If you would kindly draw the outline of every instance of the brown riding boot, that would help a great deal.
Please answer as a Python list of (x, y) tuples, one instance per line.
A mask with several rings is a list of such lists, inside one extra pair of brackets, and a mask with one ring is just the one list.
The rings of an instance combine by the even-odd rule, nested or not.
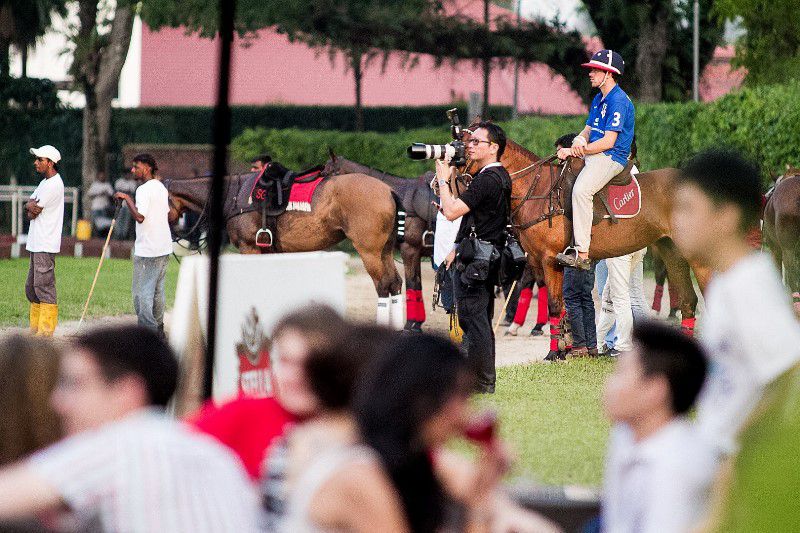
[(40, 314), (36, 336), (52, 336), (56, 327), (58, 320), (58, 304), (52, 304), (40, 303)]
[(42, 304), (31, 302), (29, 312), (30, 334), (36, 334), (38, 330), (39, 324), (41, 307), (39, 306)]

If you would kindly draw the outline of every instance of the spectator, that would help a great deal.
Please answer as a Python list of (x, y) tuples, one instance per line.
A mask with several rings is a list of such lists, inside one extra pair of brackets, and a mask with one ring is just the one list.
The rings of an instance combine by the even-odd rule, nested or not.
[[(637, 318), (641, 319), (646, 317), (643, 289), (643, 259), (646, 252), (645, 248), (635, 252), (618, 257), (604, 259), (608, 276), (601, 293), (601, 305), (602, 313), (598, 322), (596, 338), (604, 341), (602, 347), (604, 355), (610, 355), (631, 349), (631, 337), (634, 320), (634, 301)], [(608, 335), (613, 327), (615, 329), (616, 339), (613, 347), (607, 345)]]
[[(553, 525), (535, 515), (515, 510), (497, 494), (498, 483), (510, 463), (502, 445), (492, 438), (484, 441), (477, 463), (456, 462), (444, 448), (453, 438), (464, 435), (473, 420), (469, 401), (475, 377), (463, 356), (455, 346), (446, 340), (426, 334), (400, 337), (389, 349), (369, 363), (354, 396), (353, 409), (363, 440), (378, 456), (402, 502), (405, 518), (411, 531), (481, 531), (485, 530), (546, 532), (556, 530)], [(518, 523), (507, 528), (494, 527), (513, 513), (523, 517), (525, 524)]]
[[(133, 218), (127, 204), (123, 203), (118, 215), (113, 237), (118, 240), (132, 240), (134, 236)], [(114, 183), (115, 192), (121, 192), (133, 197), (137, 188), (138, 184), (129, 170), (125, 168), (118, 179)]]
[(191, 432), (179, 423), (167, 417), (163, 410), (174, 393), (179, 365), (170, 349), (154, 332), (137, 326), (127, 326), (97, 330), (81, 335), (63, 357), (59, 383), (51, 400), (70, 437), (0, 472), (0, 520), (15, 519), (60, 510), (65, 506), (82, 522), (80, 530), (90, 528), (105, 531), (156, 531), (189, 532), (252, 531), (255, 526), (256, 510), (255, 499), (241, 466), (229, 452), (211, 439)]
[(681, 169), (671, 218), (675, 241), (686, 259), (716, 271), (705, 293), (706, 309), (703, 318), (701, 339), (711, 360), (711, 370), (698, 404), (698, 423), (703, 436), (713, 442), (722, 455), (734, 452), (739, 431), (767, 386), (800, 361), (800, 327), (792, 311), (787, 293), (771, 259), (753, 250), (746, 241), (747, 232), (758, 224), (761, 201), (761, 182), (758, 169), (735, 152), (710, 150), (697, 155)]
[(570, 357), (594, 357), (598, 356), (594, 301), (592, 297), (592, 291), (595, 281), (595, 265), (593, 261), (587, 269), (568, 266), (564, 266), (564, 277), (563, 292), (564, 302), (571, 328), (572, 336), (572, 348), (570, 352)]
[(251, 161), (251, 165), (250, 172), (256, 172), (261, 173), (266, 166), (273, 160), (269, 155), (265, 154), (261, 154), (255, 158)]
[[(356, 381), (362, 373), (362, 368), (396, 338), (392, 331), (376, 326), (355, 326), (339, 337), (339, 342), (327, 349), (310, 351), (306, 365), (306, 371), (311, 388), (320, 406), (318, 414), (291, 432), (287, 439), (288, 446), (273, 448), (269, 463), (273, 467), (281, 463), (275, 459), (285, 455), (288, 461), (285, 493), (272, 491), (269, 495), (276, 499), (288, 499), (287, 513), (282, 527), (283, 531), (408, 531), (399, 498), (374, 451), (360, 442), (359, 434), (349, 409)], [(270, 469), (267, 479), (274, 480), (274, 469)]]
[(51, 444), (62, 436), (61, 426), (57, 416), (50, 403), (50, 396), (56, 386), (60, 353), (54, 344), (46, 340), (16, 335), (0, 340), (0, 425), (0, 467), (22, 459), (30, 454)]
[(312, 305), (297, 310), (283, 317), (275, 326), (272, 333), (271, 359), (274, 396), (266, 398), (239, 398), (218, 406), (209, 404), (189, 422), (203, 432), (211, 435), (230, 448), (239, 456), (252, 480), (258, 480), (261, 476), (266, 451), (294, 423), (315, 415), (319, 411), (318, 401), (310, 390), (304, 369), (308, 355), (313, 350), (323, 350), (330, 346), (346, 327), (344, 320), (332, 309), (326, 306)]
[(96, 236), (100, 236), (105, 237), (106, 232), (110, 228), (113, 214), (112, 201), (114, 190), (108, 182), (104, 171), (97, 172), (97, 178), (91, 185), (86, 193), (90, 200), (90, 205), (92, 220), (92, 225)]
[(668, 533), (689, 531), (703, 516), (715, 470), (715, 457), (713, 449), (696, 437), (695, 430), (686, 417), (702, 386), (706, 372), (706, 360), (698, 345), (689, 337), (665, 325), (643, 322), (634, 326), (632, 349), (622, 354), (606, 384), (604, 395), (605, 410), (614, 424), (610, 438), (603, 498), (602, 524), (605, 531), (617, 533), (650, 532)]

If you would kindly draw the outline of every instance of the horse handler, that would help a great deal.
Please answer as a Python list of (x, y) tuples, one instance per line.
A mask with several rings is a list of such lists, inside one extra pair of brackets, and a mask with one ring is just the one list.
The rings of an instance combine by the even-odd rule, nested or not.
[(46, 145), (39, 148), (31, 148), (30, 153), (35, 156), (34, 168), (43, 178), (26, 204), (26, 212), (31, 221), (28, 233), (26, 248), (30, 255), (30, 264), (25, 287), (26, 296), (30, 303), (30, 331), (36, 335), (52, 336), (57, 324), (58, 312), (55, 278), (55, 255), (60, 251), (64, 212), (64, 184), (58, 172), (57, 164), (61, 159), (61, 153), (52, 145)]
[(139, 154), (133, 158), (131, 171), (138, 180), (143, 182), (135, 191), (135, 202), (127, 193), (117, 192), (115, 198), (125, 201), (136, 223), (136, 238), (134, 247), (132, 287), (133, 302), (139, 325), (157, 331), (164, 337), (163, 319), (165, 306), (164, 283), (169, 257), (173, 249), (170, 227), (168, 191), (156, 173), (158, 169), (155, 159), (149, 154)]

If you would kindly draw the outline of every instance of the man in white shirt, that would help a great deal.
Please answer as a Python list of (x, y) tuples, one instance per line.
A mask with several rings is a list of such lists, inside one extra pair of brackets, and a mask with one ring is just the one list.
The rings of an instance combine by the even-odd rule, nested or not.
[(240, 463), (229, 451), (211, 437), (195, 432), (165, 414), (163, 410), (174, 393), (178, 377), (178, 363), (170, 348), (152, 330), (132, 325), (95, 330), (81, 335), (64, 354), (61, 363), (60, 378), (51, 400), (68, 437), (23, 461), (0, 470), (0, 522), (37, 517), (66, 509), (79, 531), (136, 532), (254, 532), (257, 518), (257, 501)]
[(613, 373), (607, 380), (604, 392), (604, 408), (614, 424), (610, 438), (602, 503), (602, 526), (604, 531), (616, 533), (674, 533), (690, 531), (703, 517), (714, 477), (716, 458), (713, 448), (695, 435), (695, 430), (686, 417), (702, 386), (706, 372), (706, 360), (698, 344), (691, 338), (667, 326), (654, 322), (641, 322), (634, 325), (632, 350), (620, 354)]
[(711, 150), (697, 155), (682, 168), (676, 192), (672, 221), (674, 240), (685, 257), (716, 272), (705, 293), (706, 311), (702, 317), (701, 338), (711, 361), (710, 373), (698, 403), (698, 423), (702, 435), (715, 445), (721, 456), (735, 452), (739, 432), (767, 386), (800, 362), (800, 327), (792, 311), (788, 292), (783, 286), (772, 261), (759, 252), (754, 252), (745, 239), (749, 230), (758, 225), (761, 200), (761, 182), (758, 169), (734, 152)]
[(134, 246), (132, 293), (139, 325), (158, 331), (163, 335), (163, 320), (165, 304), (164, 283), (169, 257), (173, 250), (172, 237), (170, 229), (168, 192), (157, 173), (157, 164), (150, 154), (140, 154), (134, 157), (131, 171), (142, 184), (136, 189), (135, 202), (128, 193), (116, 192), (114, 197), (125, 201), (136, 223), (136, 238)]
[(64, 213), (64, 184), (58, 172), (57, 165), (61, 158), (60, 152), (50, 144), (37, 148), (31, 148), (30, 153), (35, 156), (34, 168), (43, 178), (26, 204), (26, 212), (31, 221), (27, 238), (26, 248), (30, 255), (30, 264), (25, 288), (26, 296), (30, 304), (30, 331), (37, 335), (51, 336), (57, 324), (58, 312), (55, 278), (55, 255), (60, 251)]

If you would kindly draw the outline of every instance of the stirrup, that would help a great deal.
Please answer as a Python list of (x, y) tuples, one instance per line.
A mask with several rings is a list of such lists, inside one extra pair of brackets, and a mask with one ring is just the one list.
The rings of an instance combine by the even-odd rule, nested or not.
[(270, 229), (262, 228), (257, 231), (255, 238), (255, 243), (257, 247), (264, 248), (268, 248), (272, 247), (274, 241), (273, 239), (273, 235)]
[(430, 231), (431, 230), (426, 230), (422, 236), (422, 243), (424, 247), (431, 248), (434, 246), (434, 232)]

